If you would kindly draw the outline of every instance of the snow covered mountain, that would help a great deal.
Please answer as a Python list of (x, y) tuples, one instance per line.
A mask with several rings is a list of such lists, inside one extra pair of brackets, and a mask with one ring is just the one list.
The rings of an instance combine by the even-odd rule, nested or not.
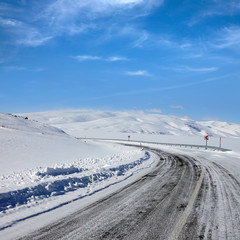
[(187, 117), (170, 116), (143, 111), (130, 111), (126, 112), (116, 111), (74, 110), (65, 110), (63, 111), (55, 111), (27, 114), (32, 118), (48, 124), (62, 129), (68, 133), (75, 136), (82, 137), (85, 135), (92, 137), (100, 137), (109, 136), (114, 133), (122, 134), (136, 134), (155, 135), (190, 136), (203, 136), (207, 134), (214, 137), (240, 137), (240, 125), (231, 123), (216, 121), (195, 121)]

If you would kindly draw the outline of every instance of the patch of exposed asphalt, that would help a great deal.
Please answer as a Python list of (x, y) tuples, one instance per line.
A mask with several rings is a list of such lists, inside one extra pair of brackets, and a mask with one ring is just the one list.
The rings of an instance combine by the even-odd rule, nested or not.
[(234, 176), (221, 166), (216, 163), (210, 161), (210, 160), (203, 159), (201, 160), (205, 167), (206, 171), (200, 191), (193, 207), (193, 209), (184, 228), (179, 237), (179, 240), (205, 239), (210, 240), (235, 240), (240, 239), (240, 184)]
[(21, 239), (117, 239), (167, 239), (183, 214), (195, 187), (201, 173), (200, 165), (193, 159), (185, 156), (178, 156), (155, 150), (154, 152), (158, 154), (160, 159), (159, 165), (154, 171), (120, 191), (109, 196), (53, 224), (39, 230)]
[(214, 240), (225, 239), (236, 240), (240, 239), (240, 183), (225, 169), (221, 166), (206, 159), (197, 160), (188, 156), (176, 155), (152, 149), (155, 153), (159, 155), (159, 163), (155, 170), (121, 190), (106, 197), (83, 209), (29, 235), (21, 239), (32, 239), (114, 239), (140, 240), (147, 239), (178, 239), (184, 240), (203, 239)]

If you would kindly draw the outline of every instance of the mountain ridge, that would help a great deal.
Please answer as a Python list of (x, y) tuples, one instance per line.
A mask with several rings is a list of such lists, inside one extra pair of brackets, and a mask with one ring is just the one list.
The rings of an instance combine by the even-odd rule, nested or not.
[(154, 113), (143, 111), (112, 111), (90, 110), (81, 109), (77, 110), (69, 110), (28, 113), (23, 114), (32, 118), (58, 128), (62, 129), (69, 134), (77, 135), (80, 133), (86, 133), (89, 131), (93, 131), (107, 133), (114, 132), (130, 134), (132, 133), (143, 134), (166, 135), (174, 135), (179, 136), (183, 135), (192, 136), (202, 136), (207, 135), (217, 137), (240, 137), (240, 124), (217, 121), (196, 121), (189, 118), (172, 115), (165, 115), (158, 113)]

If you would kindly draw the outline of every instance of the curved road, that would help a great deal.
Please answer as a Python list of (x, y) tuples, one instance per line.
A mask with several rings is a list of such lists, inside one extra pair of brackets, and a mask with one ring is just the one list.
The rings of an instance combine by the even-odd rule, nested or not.
[(188, 156), (179, 156), (158, 150), (154, 149), (148, 149), (159, 155), (160, 160), (158, 166), (152, 173), (145, 176), (120, 191), (113, 194), (63, 219), (22, 238), (23, 239), (50, 239), (54, 240), (63, 239), (82, 239), (86, 240), (93, 239), (147, 239), (151, 240), (158, 239), (168, 240), (177, 239), (212, 239), (216, 240), (223, 239), (240, 239), (240, 184), (227, 170), (216, 164), (207, 160), (201, 159), (201, 162)]

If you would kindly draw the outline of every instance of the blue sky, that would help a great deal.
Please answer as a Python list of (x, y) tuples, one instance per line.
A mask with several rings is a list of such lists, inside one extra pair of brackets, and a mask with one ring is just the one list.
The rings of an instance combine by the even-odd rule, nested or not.
[(50, 0), (9, 0), (0, 2), (0, 112), (21, 112), (40, 111), (71, 108), (83, 108), (117, 110), (130, 110), (134, 109), (160, 111), (164, 114), (186, 115), (198, 120), (220, 120), (240, 123), (240, 51), (240, 0), (181, 0)]

